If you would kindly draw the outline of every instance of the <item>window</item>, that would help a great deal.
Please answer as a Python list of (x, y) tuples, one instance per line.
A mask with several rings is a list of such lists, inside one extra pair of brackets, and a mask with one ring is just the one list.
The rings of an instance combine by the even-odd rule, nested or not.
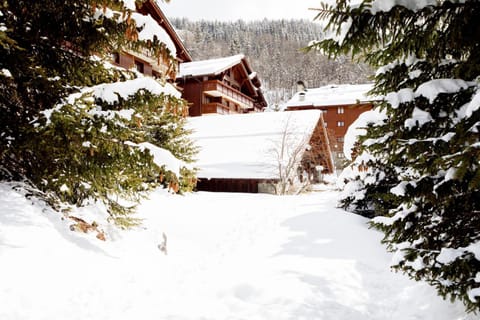
[(338, 121), (337, 123), (337, 127), (344, 127), (345, 125), (344, 121)]
[(337, 114), (344, 114), (344, 107), (338, 107), (337, 110)]
[(143, 63), (139, 61), (135, 60), (135, 66), (138, 72), (139, 71), (140, 73), (144, 73), (144, 63)]
[(120, 57), (119, 53), (116, 52), (111, 54), (111, 58), (114, 63), (119, 64), (120, 62)]
[(324, 127), (327, 127), (327, 122), (324, 122)]
[(342, 143), (344, 142), (344, 137), (337, 137), (337, 142)]

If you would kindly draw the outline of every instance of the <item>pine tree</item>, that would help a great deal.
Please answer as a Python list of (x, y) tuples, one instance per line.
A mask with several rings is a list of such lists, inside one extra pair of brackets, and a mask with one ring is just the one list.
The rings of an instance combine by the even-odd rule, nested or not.
[[(109, 55), (123, 49), (148, 50), (152, 55), (168, 62), (174, 72), (175, 57), (168, 47), (157, 38), (143, 39), (137, 35), (142, 31), (133, 18), (132, 2), (116, 0), (77, 0), (73, 1), (53, 0), (1, 0), (0, 5), (0, 134), (0, 179), (25, 180), (42, 191), (49, 202), (65, 202), (81, 206), (92, 199), (104, 201), (112, 219), (118, 224), (126, 227), (136, 222), (130, 215), (138, 202), (148, 191), (162, 184), (176, 191), (187, 190), (194, 184), (194, 172), (187, 163), (191, 162), (195, 151), (184, 128), (186, 103), (176, 95), (164, 78), (157, 81), (143, 77), (135, 72), (113, 67), (107, 62)], [(168, 150), (186, 165), (181, 170), (183, 175), (156, 162), (152, 150), (141, 146), (147, 143)], [(119, 84), (123, 84), (122, 89), (116, 89)], [(132, 88), (125, 95), (125, 88)], [(115, 97), (107, 96), (106, 91)]]
[(332, 31), (332, 36), (311, 46), (333, 57), (343, 54), (350, 54), (378, 68), (374, 93), (385, 97), (378, 107), (386, 116), (385, 120), (374, 122), (368, 126), (366, 135), (361, 138), (360, 154), (355, 163), (367, 165), (368, 171), (350, 177), (349, 185), (357, 192), (345, 198), (343, 205), (357, 211), (365, 211), (376, 216), (371, 224), (385, 233), (384, 241), (395, 254), (394, 268), (404, 271), (414, 279), (427, 281), (435, 287), (441, 296), (461, 300), (469, 311), (480, 311), (480, 200), (480, 80), (480, 59), (478, 54), (480, 47), (480, 1), (459, 0), (399, 1), (365, 0), (355, 6), (344, 0), (338, 0), (336, 6), (322, 5), (317, 18), (327, 21), (327, 29)]

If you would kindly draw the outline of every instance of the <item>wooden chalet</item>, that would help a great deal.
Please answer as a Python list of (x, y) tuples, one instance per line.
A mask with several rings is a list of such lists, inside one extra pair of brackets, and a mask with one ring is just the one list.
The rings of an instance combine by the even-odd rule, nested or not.
[(172, 66), (166, 59), (158, 59), (152, 56), (147, 52), (142, 52), (131, 50), (126, 50), (120, 53), (116, 53), (112, 54), (112, 59), (115, 64), (128, 69), (136, 68), (140, 72), (148, 76), (174, 81), (177, 73), (179, 69), (180, 63), (192, 61), (192, 58), (172, 25), (159, 7), (155, 0), (147, 0), (138, 6), (135, 14), (139, 14), (136, 19), (138, 23), (144, 17), (152, 17), (156, 24), (154, 32), (158, 38), (165, 42), (170, 51), (176, 58), (176, 65)]
[(370, 84), (362, 84), (360, 85), (330, 85), (318, 88), (310, 88), (306, 89), (302, 88), (287, 102), (285, 110), (289, 111), (293, 111), (314, 109), (323, 111), (323, 117), (329, 136), (331, 148), (336, 161), (344, 158), (343, 149), (344, 138), (348, 128), (362, 113), (373, 108), (373, 104), (376, 98), (368, 95), (368, 93), (374, 86)]
[(183, 89), (183, 93), (182, 97), (190, 103), (189, 116), (200, 116), (210, 114), (229, 114), (246, 113), (262, 111), (267, 105), (266, 101), (261, 90), (261, 83), (257, 75), (252, 69), (245, 56), (240, 54), (234, 56), (215, 59), (182, 63), (180, 66), (180, 71), (177, 76), (177, 83)]
[(200, 149), (195, 166), (199, 168), (197, 190), (202, 191), (225, 192), (244, 192), (248, 193), (271, 192), (273, 184), (279, 181), (278, 161), (274, 154), (281, 147), (285, 132), (289, 135), (289, 146), (301, 145), (301, 162), (297, 170), (299, 180), (306, 179), (314, 183), (319, 181), (321, 173), (332, 173), (334, 169), (331, 153), (321, 111), (314, 110), (290, 112), (269, 112), (242, 114), (224, 116), (214, 115), (207, 117), (194, 117), (188, 118), (188, 127), (193, 130), (192, 139)]

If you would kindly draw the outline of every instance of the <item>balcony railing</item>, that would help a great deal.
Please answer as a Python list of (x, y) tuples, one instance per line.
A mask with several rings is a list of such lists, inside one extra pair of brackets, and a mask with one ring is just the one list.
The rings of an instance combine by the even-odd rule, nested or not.
[(244, 109), (254, 108), (254, 100), (246, 95), (235, 89), (226, 85), (220, 81), (216, 80), (212, 80), (210, 81), (204, 82), (203, 87), (203, 91), (207, 94), (214, 97), (222, 97), (235, 103), (239, 105)]
[[(175, 77), (175, 73), (172, 73), (173, 69), (171, 65), (172, 62), (167, 59), (162, 57), (158, 58), (153, 56), (150, 51), (146, 49), (139, 50), (141, 51), (126, 50), (126, 54), (127, 53), (144, 61), (151, 65), (152, 69), (158, 73), (174, 79)], [(174, 62), (177, 63), (176, 67), (177, 71), (179, 69), (178, 62)]]
[(202, 105), (202, 114), (223, 114), (236, 113), (235, 111), (231, 110), (226, 106), (219, 103), (207, 103)]

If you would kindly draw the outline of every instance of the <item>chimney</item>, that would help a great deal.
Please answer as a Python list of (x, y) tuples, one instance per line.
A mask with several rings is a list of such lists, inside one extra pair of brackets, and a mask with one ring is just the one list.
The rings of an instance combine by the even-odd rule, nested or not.
[(305, 101), (306, 92), (305, 91), (301, 91), (300, 93), (299, 91), (299, 101)]
[(297, 81), (297, 92), (304, 92), (306, 91), (306, 87), (303, 81), (299, 80), (301, 81)]

